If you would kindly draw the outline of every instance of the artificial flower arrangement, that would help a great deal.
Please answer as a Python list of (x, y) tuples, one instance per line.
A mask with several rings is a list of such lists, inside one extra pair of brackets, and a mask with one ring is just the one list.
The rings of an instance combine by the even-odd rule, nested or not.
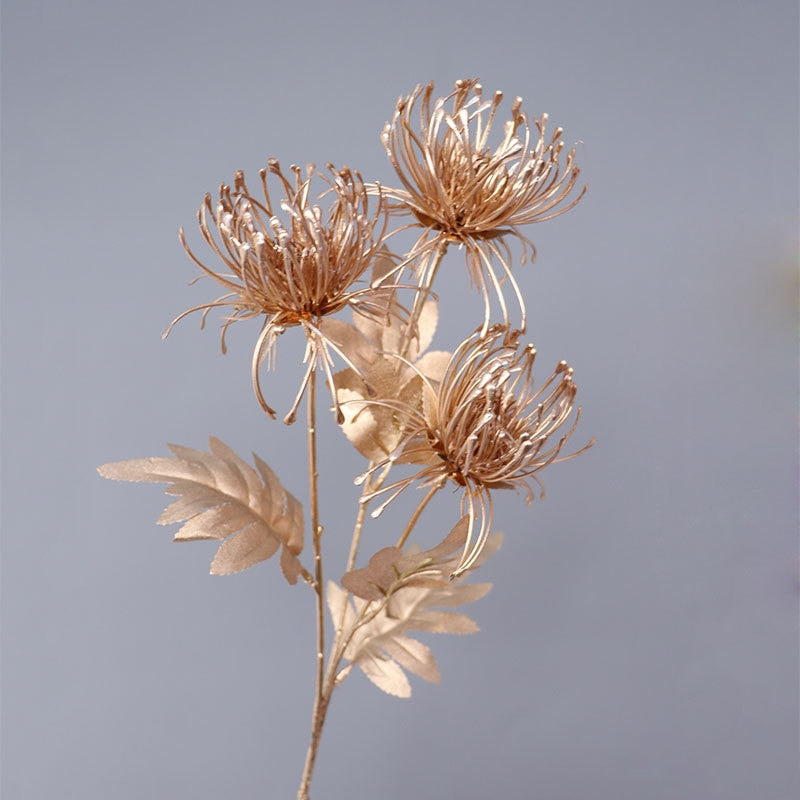
[[(365, 182), (357, 171), (328, 165), (325, 173), (291, 166), (288, 176), (273, 158), (260, 172), (259, 189), (252, 192), (241, 172), (213, 198), (208, 194), (198, 213), (199, 230), (213, 257), (210, 264), (191, 249), (181, 229), (180, 242), (199, 269), (224, 287), (224, 295), (184, 312), (172, 324), (193, 312), (225, 308), (221, 343), (231, 323), (254, 318), (262, 323), (252, 354), (252, 385), (259, 405), (271, 419), (277, 415), (265, 398), (261, 374), (273, 365), (281, 334), (294, 327), (305, 337), (304, 375), (284, 422), (293, 424), (302, 401), (306, 401), (311, 555), (304, 551), (306, 511), (267, 464), (256, 456), (253, 467), (212, 436), (208, 452), (171, 445), (172, 456), (114, 462), (98, 468), (101, 475), (118, 480), (162, 482), (176, 499), (164, 510), (159, 523), (182, 523), (174, 540), (220, 540), (211, 574), (233, 574), (277, 555), (286, 581), (307, 586), (315, 595), (317, 664), (310, 741), (297, 798), (306, 800), (331, 695), (356, 665), (381, 690), (403, 698), (412, 694), (407, 672), (436, 683), (441, 677), (432, 651), (410, 632), (469, 633), (478, 629), (469, 616), (448, 610), (484, 596), (491, 584), (466, 581), (500, 545), (500, 534), (492, 532), (494, 494), (505, 489), (521, 490), (530, 504), (542, 469), (586, 451), (565, 449), (580, 417), (572, 369), (562, 360), (545, 380), (534, 381), (535, 348), (522, 342), (526, 329), (525, 301), (511, 269), (513, 245), (521, 246), (521, 263), (536, 256), (534, 246), (519, 227), (563, 214), (582, 198), (574, 147), (565, 151), (560, 127), (548, 135), (546, 114), (530, 124), (517, 97), (498, 143), (489, 142), (503, 93), (485, 101), (478, 81), (461, 80), (447, 97), (435, 99), (432, 82), (400, 99), (380, 138), (399, 181), (398, 189)], [(348, 559), (339, 581), (323, 581), (323, 525), (318, 502), (317, 429), (317, 378), (320, 371), (326, 380), (335, 422), (365, 460)], [(463, 252), (467, 275), (483, 296), (484, 320), (451, 353), (429, 350), (438, 317), (435, 280), (450, 246)], [(412, 486), (425, 490), (393, 544), (377, 550), (357, 569), (360, 542), (369, 509), (373, 518)], [(444, 486), (456, 487), (460, 496), (451, 532), (427, 550), (407, 544), (425, 507)], [(412, 228), (418, 235), (405, 256), (392, 251), (392, 236)], [(519, 323), (512, 326), (506, 287), (520, 309)], [(493, 298), (500, 308), (501, 322), (492, 322)], [(352, 313), (352, 323), (340, 318), (346, 309)], [(340, 533), (326, 524), (326, 537)]]

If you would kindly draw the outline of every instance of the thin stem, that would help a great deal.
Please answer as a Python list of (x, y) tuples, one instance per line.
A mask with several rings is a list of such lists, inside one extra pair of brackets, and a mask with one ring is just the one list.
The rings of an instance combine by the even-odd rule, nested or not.
[(402, 535), (395, 546), (401, 550), (416, 524), (421, 514), (427, 505), (439, 489), (442, 488), (443, 483), (438, 483), (431, 488), (423, 499), (419, 504), (410, 518), (408, 523)]
[(316, 619), (316, 674), (311, 736), (298, 795), (298, 800), (308, 800), (310, 784), (328, 703), (323, 701), (325, 633), (324, 604), (324, 591), (321, 548), (320, 544), (322, 529), (319, 520), (318, 493), (317, 488), (318, 478), (316, 436), (316, 369), (310, 375), (308, 390), (308, 456), (311, 523), (315, 565)]
[[(354, 568), (366, 514), (367, 503), (358, 503), (358, 510), (347, 563), (346, 572), (350, 571)], [(343, 628), (347, 605), (345, 604), (337, 624), (334, 641), (331, 651), (326, 679), (335, 672), (342, 657), (344, 648), (339, 649), (343, 632)], [(362, 498), (374, 489), (380, 488), (388, 474), (391, 465), (387, 465), (373, 484), (372, 475), (368, 476), (362, 487)], [(348, 592), (346, 603), (349, 603), (350, 593)]]
[(423, 280), (415, 294), (414, 300), (405, 331), (400, 344), (399, 355), (406, 358), (412, 341), (416, 333), (418, 339), (417, 327), (423, 306), (429, 295), (437, 272), (448, 246), (448, 241), (443, 239), (438, 246), (431, 266), (425, 269)]
[[(358, 503), (358, 510), (346, 566), (345, 572), (349, 572), (354, 568), (361, 536), (366, 515), (366, 504)], [(362, 496), (372, 489), (372, 477), (370, 474), (362, 487)]]
[[(321, 675), (322, 660), (319, 656), (322, 652), (323, 642), (322, 638), (318, 638), (318, 661), (317, 686), (319, 691), (315, 699), (315, 706), (312, 721), (312, 738), (307, 757), (301, 785), (298, 795), (298, 800), (308, 800), (308, 791), (319, 741), (333, 691), (336, 685), (336, 675), (349, 639), (343, 643), (345, 609), (337, 622), (334, 640), (324, 676)], [(358, 546), (366, 514), (366, 504), (359, 504), (359, 511), (356, 519), (346, 572), (352, 570), (356, 559)], [(370, 480), (365, 481), (365, 487), (361, 493), (369, 492), (374, 486), (381, 486), (389, 469), (386, 469), (373, 484)], [(318, 594), (318, 613), (321, 613), (323, 595), (321, 590)], [(318, 572), (318, 584), (321, 588), (321, 565)], [(350, 597), (348, 592), (347, 603)]]
[[(331, 659), (327, 676), (332, 682), (331, 691), (335, 688), (337, 676), (336, 671), (346, 649), (358, 629), (369, 623), (388, 605), (389, 598), (384, 596), (376, 606), (376, 601), (370, 601), (363, 607), (357, 619), (349, 630), (346, 637), (342, 633), (342, 640), (340, 644), (341, 649), (335, 660)], [(351, 663), (348, 667), (352, 667)]]
[[(358, 506), (358, 510), (345, 572), (353, 570), (357, 556), (362, 531), (366, 516), (367, 504), (359, 502)], [(370, 473), (362, 487), (362, 497), (379, 488), (383, 485), (390, 469), (391, 464), (387, 464), (381, 473), (374, 482)], [(370, 469), (374, 464), (370, 463)]]

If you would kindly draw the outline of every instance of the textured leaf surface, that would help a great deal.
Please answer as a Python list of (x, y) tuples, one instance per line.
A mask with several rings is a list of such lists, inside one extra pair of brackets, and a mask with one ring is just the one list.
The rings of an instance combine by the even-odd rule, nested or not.
[[(431, 682), (439, 682), (441, 675), (431, 648), (406, 634), (413, 630), (437, 633), (472, 633), (478, 630), (476, 623), (466, 615), (441, 609), (462, 605), (484, 596), (492, 586), (488, 583), (465, 584), (462, 577), (451, 581), (449, 576), (458, 563), (466, 537), (467, 521), (464, 517), (441, 544), (424, 552), (412, 547), (405, 552), (393, 547), (381, 549), (371, 558), (367, 567), (347, 573), (342, 580), (343, 588), (332, 582), (328, 584), (328, 604), (335, 626), (343, 620), (343, 629), (352, 634), (344, 653), (346, 659), (359, 667), (377, 687), (394, 696), (409, 697), (412, 689), (405, 671)], [(479, 563), (498, 549), (502, 540), (501, 534), (494, 534), (487, 543)], [(357, 595), (351, 601), (347, 592)]]
[(211, 565), (211, 574), (229, 574), (237, 572), (269, 558), (281, 549), (281, 568), (289, 583), (296, 583), (301, 567), (297, 557), (303, 548), (303, 511), (300, 502), (284, 489), (274, 472), (258, 457), (254, 456), (255, 470), (218, 439), (210, 437), (210, 452), (169, 444), (175, 458), (148, 458), (109, 463), (97, 468), (100, 474), (108, 479), (170, 483), (165, 492), (179, 497), (164, 510), (158, 521), (159, 525), (185, 522), (175, 535), (175, 542), (207, 539), (226, 540), (220, 546)]
[[(438, 319), (437, 301), (431, 298), (424, 303), (414, 334), (406, 344), (406, 357), (413, 367), (396, 357), (408, 337), (407, 324), (394, 292), (387, 293), (385, 313), (374, 318), (354, 313), (354, 324), (347, 333), (348, 355), (356, 369), (344, 369), (332, 376), (345, 419), (341, 427), (348, 439), (364, 457), (373, 462), (381, 461), (394, 451), (402, 439), (409, 414), (421, 408), (423, 396), (423, 382), (420, 374), (435, 380), (439, 379), (450, 357), (448, 353), (433, 352), (421, 355), (431, 342)], [(345, 335), (341, 332), (339, 339), (345, 342)]]

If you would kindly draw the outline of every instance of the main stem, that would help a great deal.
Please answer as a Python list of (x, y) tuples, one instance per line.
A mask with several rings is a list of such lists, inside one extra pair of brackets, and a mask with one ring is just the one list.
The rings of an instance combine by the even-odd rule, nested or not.
[(311, 737), (298, 794), (298, 800), (308, 800), (310, 784), (328, 703), (323, 701), (325, 632), (324, 605), (324, 591), (321, 548), (321, 540), (322, 528), (319, 521), (318, 492), (317, 488), (318, 478), (316, 436), (316, 368), (311, 372), (308, 389), (308, 456), (311, 523), (315, 565), (315, 574), (314, 587), (316, 594), (316, 665), (315, 694), (312, 715)]
[[(318, 642), (315, 704), (312, 719), (312, 734), (297, 800), (308, 800), (310, 784), (322, 730), (332, 693), (336, 685), (336, 674), (343, 655), (342, 638), (343, 633), (344, 615), (338, 620), (334, 642), (331, 649), (327, 669), (323, 673), (324, 649), (324, 640), (320, 630), (324, 627), (321, 560), (317, 546), (314, 554), (318, 556), (318, 564), (316, 584), (320, 589), (317, 594), (318, 632)], [(365, 516), (366, 508), (365, 504), (359, 504), (359, 512), (356, 520), (347, 567), (347, 572), (353, 569)], [(367, 479), (363, 493), (371, 489), (371, 481)], [(314, 505), (312, 499), (312, 519), (314, 515)], [(385, 478), (385, 474), (380, 477), (381, 482)]]
[[(308, 452), (311, 516), (315, 563), (314, 587), (317, 595), (317, 663), (311, 737), (298, 794), (298, 800), (309, 800), (309, 789), (324, 722), (333, 691), (337, 685), (336, 674), (346, 646), (343, 627), (344, 617), (338, 623), (327, 667), (324, 662), (324, 591), (320, 542), (322, 530), (319, 521), (317, 486), (318, 477), (316, 451), (316, 369), (311, 373), (308, 391)], [(424, 303), (427, 298), (442, 259), (447, 249), (447, 241), (443, 240), (438, 246), (431, 265), (426, 271), (425, 278), (415, 297), (405, 334), (401, 340), (401, 357), (407, 357), (411, 342), (415, 336), (420, 339), (416, 329)], [(359, 503), (359, 510), (355, 525), (347, 567), (347, 572), (353, 569), (366, 513), (366, 504)], [(440, 487), (433, 488), (417, 508), (401, 538), (399, 546), (404, 544), (424, 508)], [(366, 481), (362, 493), (379, 488), (387, 476), (385, 471), (373, 484), (371, 480)], [(346, 602), (350, 602), (349, 592)]]

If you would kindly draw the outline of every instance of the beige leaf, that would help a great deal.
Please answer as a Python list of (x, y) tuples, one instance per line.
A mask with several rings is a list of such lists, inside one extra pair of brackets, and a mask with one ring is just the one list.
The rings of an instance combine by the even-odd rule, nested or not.
[(417, 332), (418, 336), (415, 340), (414, 347), (410, 354), (413, 360), (415, 359), (430, 346), (438, 323), (438, 302), (432, 298), (425, 301), (423, 305), (417, 325)]
[(401, 667), (429, 682), (436, 683), (441, 682), (441, 673), (430, 648), (417, 640), (401, 635), (385, 639), (382, 643), (386, 653), (396, 660)]
[(217, 575), (232, 574), (243, 570), (269, 558), (277, 551), (281, 544), (279, 539), (263, 524), (256, 523), (228, 539), (219, 548), (212, 562), (210, 573)]
[(383, 349), (383, 331), (385, 327), (397, 328), (398, 324), (397, 319), (390, 316), (388, 320), (374, 318), (354, 313), (353, 318), (354, 327), (358, 330), (367, 346), (369, 347), (370, 361), (374, 359), (379, 350)]
[[(355, 325), (330, 317), (324, 317), (319, 324), (320, 329), (328, 339), (347, 355), (348, 359), (360, 370), (366, 369), (374, 357), (372, 346)], [(360, 319), (362, 315), (354, 314), (354, 319)]]
[(443, 375), (452, 356), (451, 352), (443, 351), (430, 351), (419, 358), (415, 365), (418, 370), (427, 378), (431, 381), (437, 384), (441, 382)]
[[(409, 547), (405, 553), (394, 547), (384, 548), (372, 556), (367, 567), (347, 573), (342, 580), (343, 588), (331, 582), (328, 588), (328, 602), (335, 625), (345, 616), (344, 630), (351, 634), (344, 655), (348, 661), (359, 666), (367, 677), (382, 690), (399, 697), (410, 697), (411, 689), (403, 669), (428, 681), (439, 682), (440, 673), (433, 654), (427, 646), (407, 635), (409, 631), (463, 634), (477, 632), (478, 626), (467, 615), (441, 609), (461, 605), (483, 597), (491, 587), (489, 583), (463, 584), (463, 576), (451, 581), (450, 575), (459, 562), (469, 520), (464, 516), (440, 545), (425, 551)], [(487, 544), (490, 554), (499, 547), (501, 536), (495, 533)], [(346, 589), (357, 595), (351, 602)]]
[(298, 578), (302, 571), (302, 566), (298, 558), (291, 550), (289, 546), (282, 548), (280, 560), (280, 566), (285, 578), (290, 585), (296, 585)]
[(374, 264), (372, 275), (372, 285), (374, 289), (378, 284), (382, 287), (371, 299), (371, 303), (381, 309), (378, 313), (367, 315), (360, 313), (353, 313), (353, 321), (355, 326), (370, 342), (374, 348), (381, 349), (382, 336), (384, 328), (393, 328), (397, 330), (400, 320), (405, 316), (403, 307), (399, 303), (397, 292), (397, 287), (390, 273), (395, 272), (395, 265), (391, 258), (378, 259)]
[(204, 539), (215, 539), (222, 540), (252, 523), (252, 514), (249, 509), (242, 507), (237, 504), (224, 504), (207, 510), (189, 519), (174, 536), (175, 541), (184, 541)]
[(185, 521), (174, 537), (176, 541), (207, 539), (227, 540), (220, 546), (211, 566), (211, 574), (229, 574), (237, 572), (269, 558), (281, 548), (281, 569), (288, 582), (295, 584), (302, 568), (297, 558), (303, 547), (303, 511), (300, 502), (283, 488), (275, 473), (255, 455), (255, 470), (218, 439), (210, 437), (210, 453), (175, 445), (168, 445), (176, 457), (137, 459), (107, 464), (97, 468), (102, 476), (117, 480), (163, 482), (171, 484), (164, 491), (179, 497), (165, 509), (158, 521), (161, 525)]
[(394, 659), (366, 654), (359, 662), (359, 666), (367, 677), (381, 690), (391, 695), (403, 698), (411, 697), (411, 686), (403, 670)]
[(396, 359), (382, 358), (373, 362), (361, 377), (352, 370), (345, 370), (333, 376), (344, 417), (342, 430), (356, 449), (370, 461), (381, 461), (391, 454), (402, 441), (409, 417), (416, 410), (421, 410), (422, 380), (413, 370), (406, 368), (398, 373)]
[[(417, 324), (416, 334), (406, 345), (405, 357), (410, 361), (415, 361), (419, 356), (431, 343), (438, 320), (438, 302), (434, 299), (428, 299), (423, 305)], [(390, 318), (388, 322), (370, 334), (363, 327), (361, 332), (370, 338), (376, 350), (386, 353), (400, 353), (407, 325), (401, 323), (399, 314), (395, 313)]]
[(337, 395), (344, 417), (344, 421), (340, 427), (348, 439), (358, 451), (362, 455), (370, 461), (379, 461), (386, 457), (391, 451), (391, 447), (381, 441), (384, 433), (368, 405), (363, 402), (363, 396), (362, 392), (344, 388), (337, 388)]
[(386, 315), (373, 317), (355, 314), (353, 327), (333, 320), (340, 327), (331, 329), (331, 338), (340, 342), (357, 369), (346, 369), (334, 374), (333, 381), (345, 419), (341, 427), (348, 438), (364, 457), (373, 462), (382, 461), (393, 453), (403, 438), (411, 415), (422, 411), (422, 375), (438, 382), (449, 359), (449, 354), (435, 352), (419, 357), (431, 342), (438, 319), (438, 306), (435, 298), (428, 299), (423, 305), (418, 321), (416, 335), (406, 347), (406, 359), (412, 366), (397, 357), (405, 341), (407, 325), (407, 311), (401, 308), (394, 292), (387, 294)]
[[(478, 632), (479, 627), (471, 618), (464, 614), (434, 610), (428, 610), (422, 615), (409, 615), (409, 627), (418, 630), (434, 633), (469, 634)], [(491, 584), (481, 584), (486, 587), (484, 593), (489, 591)]]
[(388, 547), (380, 550), (371, 557), (366, 568), (350, 571), (342, 577), (342, 586), (350, 592), (357, 596), (367, 600), (379, 600), (387, 595), (389, 589), (397, 579), (397, 574), (393, 567), (402, 557), (402, 551), (396, 547)]
[(328, 581), (326, 596), (328, 606), (334, 625), (338, 627), (342, 622), (342, 627), (347, 630), (351, 629), (357, 620), (353, 607), (348, 600), (348, 592), (333, 581)]
[(292, 495), (284, 490), (274, 471), (261, 459), (257, 455), (253, 454), (254, 461), (264, 483), (264, 491), (269, 492), (273, 517), (276, 519), (275, 526), (290, 551), (296, 555), (302, 551), (303, 545), (303, 513), (302, 504)]
[(371, 283), (373, 287), (380, 286), (390, 273), (395, 274), (397, 271), (397, 260), (388, 249), (383, 249), (377, 254), (372, 266), (371, 273)]
[[(219, 502), (217, 490), (202, 486), (198, 486), (187, 490), (185, 494), (166, 508), (156, 522), (161, 525), (165, 525), (183, 521), (195, 516), (208, 508), (216, 502)], [(173, 489), (170, 494), (174, 493)]]

